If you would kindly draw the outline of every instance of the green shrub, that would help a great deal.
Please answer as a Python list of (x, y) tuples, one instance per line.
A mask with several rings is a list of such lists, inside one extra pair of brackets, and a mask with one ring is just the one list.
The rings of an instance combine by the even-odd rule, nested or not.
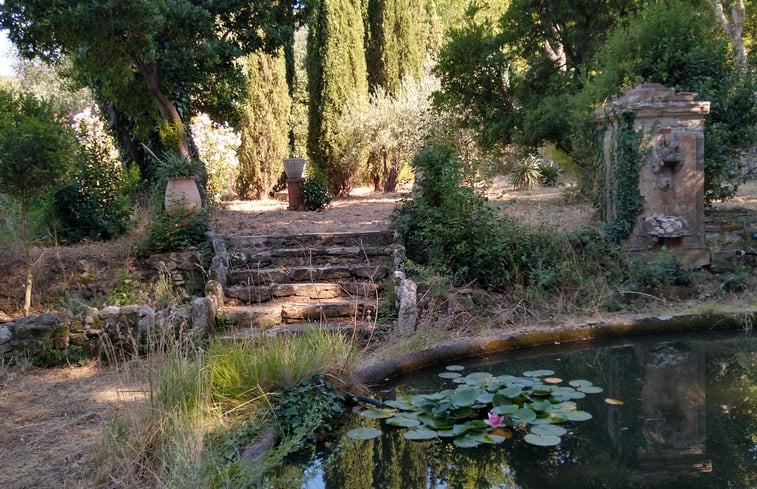
[(497, 217), (484, 198), (473, 186), (462, 184), (467, 180), (454, 153), (448, 148), (431, 146), (420, 150), (413, 163), (424, 177), (413, 199), (405, 201), (391, 216), (397, 230), (403, 235), (408, 259), (420, 264), (430, 266), (439, 272), (452, 276), (457, 286), (475, 282), (480, 286), (498, 290), (515, 289), (524, 293), (526, 297), (546, 305), (553, 302), (550, 298), (556, 295), (564, 297), (567, 304), (577, 305), (597, 303), (599, 294), (622, 281), (625, 274), (625, 264), (618, 247), (598, 229), (586, 229), (567, 234), (548, 229), (530, 229), (506, 218)]
[(311, 211), (319, 210), (327, 207), (331, 202), (333, 198), (333, 194), (329, 190), (327, 182), (323, 178), (316, 177), (312, 178), (308, 178), (304, 183), (302, 188), (303, 192), (303, 202), (306, 210)]
[(191, 247), (198, 247), (207, 241), (207, 233), (209, 229), (209, 212), (207, 208), (198, 212), (181, 209), (169, 212), (161, 211), (154, 213), (148, 227), (146, 236), (140, 248), (140, 255), (145, 256), (152, 254), (163, 253), (182, 250)]

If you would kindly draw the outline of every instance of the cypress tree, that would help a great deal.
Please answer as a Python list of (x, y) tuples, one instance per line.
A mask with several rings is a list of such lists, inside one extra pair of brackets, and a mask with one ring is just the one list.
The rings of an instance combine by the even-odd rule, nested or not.
[(247, 59), (247, 74), (248, 92), (244, 107), (243, 124), (241, 130), (241, 143), (237, 153), (239, 163), (235, 189), (241, 198), (264, 198), (270, 191), (282, 172), (282, 160), (288, 155), (290, 100), (283, 49), (275, 55), (258, 52), (249, 55)]
[(383, 87), (388, 93), (393, 94), (399, 90), (402, 79), (408, 76), (416, 76), (420, 73), (421, 59), (415, 32), (417, 23), (412, 20), (413, 13), (420, 13), (419, 3), (408, 0), (368, 0), (367, 11), (366, 58), (368, 70), (368, 80), (370, 88)]
[(355, 96), (367, 94), (366, 65), (363, 47), (364, 35), (361, 0), (320, 0), (313, 4), (307, 48), (307, 60), (309, 108), (308, 152), (311, 162), (328, 180), (331, 190), (338, 195), (346, 194), (350, 189), (357, 169), (340, 164), (344, 148), (344, 139), (337, 130), (338, 122), (346, 103)]

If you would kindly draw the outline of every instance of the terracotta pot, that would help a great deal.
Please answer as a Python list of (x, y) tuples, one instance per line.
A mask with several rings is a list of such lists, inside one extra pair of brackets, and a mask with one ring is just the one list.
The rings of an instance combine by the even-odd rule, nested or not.
[(288, 179), (297, 179), (302, 177), (304, 170), (305, 162), (305, 158), (288, 158), (283, 160), (285, 172)]
[(164, 202), (165, 210), (169, 212), (177, 210), (198, 211), (201, 207), (201, 198), (194, 177), (175, 177), (168, 178), (166, 188)]

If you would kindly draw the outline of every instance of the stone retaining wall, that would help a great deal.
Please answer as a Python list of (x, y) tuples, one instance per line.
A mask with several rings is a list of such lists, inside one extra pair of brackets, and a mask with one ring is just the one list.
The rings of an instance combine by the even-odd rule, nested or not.
[(175, 306), (156, 311), (152, 307), (135, 305), (123, 306), (109, 306), (102, 309), (87, 307), (77, 314), (68, 311), (52, 314), (33, 315), (0, 325), (0, 355), (4, 361), (18, 355), (35, 356), (57, 352), (66, 352), (72, 348), (81, 353), (129, 354), (138, 352), (143, 347), (173, 341), (178, 338), (187, 337), (195, 340), (207, 337), (215, 327), (216, 301), (211, 297), (199, 297), (189, 305)]

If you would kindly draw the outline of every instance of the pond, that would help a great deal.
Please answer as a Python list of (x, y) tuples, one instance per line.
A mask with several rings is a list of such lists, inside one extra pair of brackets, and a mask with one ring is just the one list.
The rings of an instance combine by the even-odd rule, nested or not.
[[(605, 391), (576, 401), (579, 408), (592, 414), (592, 420), (561, 425), (569, 430), (557, 447), (539, 447), (526, 444), (519, 433), (500, 444), (461, 449), (444, 440), (410, 441), (401, 436), (405, 430), (352, 414), (347, 417), (334, 443), (320, 448), (316, 458), (289, 470), (302, 470), (302, 489), (523, 488), (681, 488), (757, 488), (757, 337), (742, 332), (638, 338), (599, 344), (563, 345), (460, 362), (467, 372), (485, 371), (497, 375), (518, 375), (533, 369), (551, 369), (564, 379), (587, 379)], [(446, 366), (424, 371), (397, 384), (386, 386), (378, 395), (383, 399), (455, 388), (454, 382), (437, 376)], [(381, 428), (382, 436), (371, 440), (352, 440), (342, 434), (360, 425)]]

